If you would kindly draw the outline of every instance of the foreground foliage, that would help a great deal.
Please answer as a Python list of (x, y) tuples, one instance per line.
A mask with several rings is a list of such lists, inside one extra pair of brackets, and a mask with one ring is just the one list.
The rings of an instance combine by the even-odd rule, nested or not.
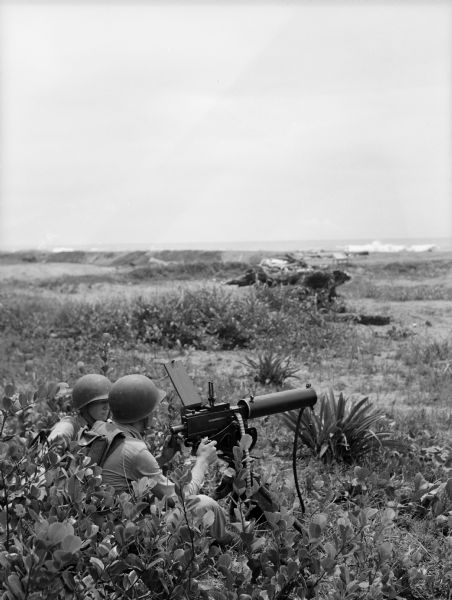
[[(444, 477), (452, 462), (452, 453), (444, 449), (443, 460), (436, 464), (434, 481), (428, 481), (432, 473), (419, 474), (411, 481), (402, 474), (409, 466), (408, 458), (388, 454), (390, 466), (377, 463), (371, 468), (357, 467), (336, 474), (311, 461), (305, 468), (307, 515), (302, 519), (290, 477), (279, 475), (272, 480), (271, 467), (260, 464), (261, 475), (284, 500), (280, 512), (267, 513), (268, 524), (265, 529), (242, 525), (243, 505), (236, 512), (236, 541), (224, 549), (217, 546), (206, 530), (213, 516), (208, 514), (201, 525), (193, 524), (187, 514), (177, 527), (167, 529), (163, 504), (150, 501), (144, 493), (148, 480), (141, 480), (120, 496), (102, 483), (101, 471), (74, 447), (62, 457), (35, 438), (37, 432), (57, 419), (67, 400), (68, 386), (41, 384), (37, 390), (18, 393), (12, 385), (5, 388), (1, 412), (0, 470), (3, 490), (0, 502), (0, 580), (3, 600), (79, 598), (105, 599), (184, 598), (228, 600), (300, 598), (361, 599), (446, 597), (452, 582), (452, 480)], [(238, 472), (233, 486), (249, 496), (254, 490), (246, 490), (242, 461), (247, 439), (235, 453)], [(182, 462), (172, 476), (183, 485), (187, 468)], [(425, 529), (422, 543), (413, 544), (417, 526)], [(301, 528), (294, 528), (294, 517), (301, 517)], [(169, 419), (170, 411), (157, 416), (163, 421)], [(157, 434), (150, 441), (151, 445), (160, 443)]]

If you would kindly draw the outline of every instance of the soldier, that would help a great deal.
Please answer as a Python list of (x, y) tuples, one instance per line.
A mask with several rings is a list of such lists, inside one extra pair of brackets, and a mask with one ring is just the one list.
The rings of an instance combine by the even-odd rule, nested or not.
[[(175, 485), (161, 470), (160, 465), (171, 460), (177, 450), (166, 446), (163, 453), (163, 459), (158, 461), (149, 450), (143, 438), (151, 423), (151, 414), (166, 395), (147, 376), (135, 374), (122, 377), (113, 384), (109, 394), (109, 402), (113, 423), (96, 422), (91, 431), (100, 435), (109, 436), (114, 429), (122, 430), (124, 436), (102, 463), (102, 478), (104, 483), (111, 485), (119, 492), (130, 490), (130, 483), (145, 477), (152, 478), (152, 486), (148, 492), (159, 499), (165, 498), (172, 509), (168, 514), (168, 523), (174, 525), (181, 519), (183, 514)], [(201, 487), (208, 468), (217, 458), (216, 441), (202, 441), (198, 448), (194, 465), (191, 471), (192, 478), (183, 491), (184, 498), (195, 499), (193, 513), (195, 517), (201, 517), (208, 510), (213, 510), (215, 521), (211, 528), (211, 534), (220, 543), (229, 543), (233, 535), (226, 531), (226, 524), (224, 512), (216, 501), (207, 496), (198, 493)]]
[(79, 413), (76, 415), (68, 416), (63, 418), (53, 426), (46, 441), (51, 445), (57, 445), (64, 449), (68, 448), (70, 442), (77, 439), (82, 429), (89, 428), (97, 421), (106, 421), (110, 410), (108, 400), (108, 395), (112, 385), (111, 381), (105, 376), (98, 374), (86, 374), (77, 380), (73, 388), (72, 395), (72, 402), (73, 408)]

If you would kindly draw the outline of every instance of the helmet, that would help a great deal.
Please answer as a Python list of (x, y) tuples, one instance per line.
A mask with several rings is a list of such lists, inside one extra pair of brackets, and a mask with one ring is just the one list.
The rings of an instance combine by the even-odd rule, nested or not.
[(145, 418), (153, 411), (156, 406), (166, 395), (165, 391), (158, 389), (151, 379), (143, 375), (137, 374), (131, 374), (119, 378), (112, 386), (109, 396), (109, 403), (113, 419), (119, 423), (132, 423)]
[(79, 410), (93, 402), (101, 400), (107, 400), (112, 384), (108, 378), (99, 374), (87, 374), (78, 379), (75, 384), (72, 391), (72, 402), (75, 409)]

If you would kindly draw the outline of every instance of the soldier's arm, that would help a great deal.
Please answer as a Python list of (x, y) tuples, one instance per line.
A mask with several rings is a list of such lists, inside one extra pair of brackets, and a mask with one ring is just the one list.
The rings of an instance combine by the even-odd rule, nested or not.
[(164, 475), (156, 459), (147, 449), (143, 449), (136, 457), (134, 464), (134, 479), (138, 480), (144, 477), (152, 478), (155, 483), (150, 491), (159, 499), (166, 497), (176, 497), (175, 484), (165, 475)]
[(48, 444), (52, 446), (61, 446), (64, 450), (68, 447), (71, 441), (75, 439), (77, 430), (78, 429), (75, 417), (65, 417), (55, 424), (51, 430), (48, 437)]
[[(162, 499), (163, 497), (175, 499), (177, 497), (176, 490), (176, 484), (167, 476), (163, 474), (156, 459), (147, 449), (143, 449), (136, 458), (134, 467), (135, 469), (134, 479), (138, 480), (143, 477), (147, 477), (152, 478), (155, 483), (150, 491), (158, 498)], [(191, 471), (192, 479), (184, 488), (184, 496), (193, 495), (197, 494), (203, 483), (205, 474), (209, 465), (216, 456), (214, 442), (209, 442), (208, 444), (202, 443), (195, 463)]]
[(186, 496), (190, 495), (194, 495), (198, 493), (203, 484), (205, 475), (209, 467), (209, 465), (216, 461), (217, 457), (216, 445), (216, 441), (209, 441), (206, 439), (199, 444), (196, 455), (196, 461), (191, 472), (192, 476), (191, 480), (184, 489), (184, 493)]

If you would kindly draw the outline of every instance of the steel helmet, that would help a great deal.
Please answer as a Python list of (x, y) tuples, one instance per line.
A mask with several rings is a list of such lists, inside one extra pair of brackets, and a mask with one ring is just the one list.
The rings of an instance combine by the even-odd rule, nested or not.
[(87, 374), (78, 379), (75, 384), (72, 391), (72, 402), (75, 409), (79, 410), (93, 402), (101, 400), (107, 400), (109, 392), (112, 386), (111, 381), (106, 377), (100, 374)]
[(119, 423), (132, 423), (145, 418), (152, 412), (157, 405), (166, 395), (165, 391), (158, 389), (151, 379), (143, 375), (137, 374), (131, 374), (119, 378), (112, 386), (109, 395), (109, 403), (113, 419)]

